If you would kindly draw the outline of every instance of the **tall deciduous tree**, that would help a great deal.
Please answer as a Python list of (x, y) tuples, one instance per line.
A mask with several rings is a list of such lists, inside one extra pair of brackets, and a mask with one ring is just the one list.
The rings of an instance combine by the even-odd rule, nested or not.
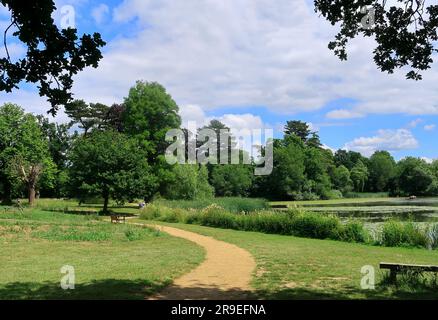
[(369, 176), (368, 168), (364, 165), (362, 161), (359, 160), (351, 170), (351, 179), (354, 185), (354, 187), (355, 191), (359, 192), (363, 192), (367, 181)]
[(309, 125), (306, 123), (301, 121), (297, 121), (293, 120), (295, 121), (287, 121), (287, 123), (285, 126), (284, 131), (285, 135), (294, 135), (298, 137), (304, 142), (306, 142), (311, 132)]
[(48, 118), (41, 116), (37, 116), (41, 129), (45, 138), (48, 142), (49, 150), (52, 159), (56, 167), (54, 186), (46, 180), (46, 175), (42, 175), (41, 188), (41, 192), (42, 196), (56, 197), (58, 198), (66, 195), (66, 187), (68, 183), (67, 178), (66, 165), (67, 167), (67, 153), (71, 145), (72, 138), (69, 132), (69, 125), (52, 122), (50, 122)]
[(389, 152), (385, 151), (377, 151), (371, 156), (369, 164), (369, 177), (370, 187), (371, 191), (381, 192), (387, 190), (388, 184), (393, 176), (395, 175), (395, 169), (396, 163), (394, 159)]
[(78, 125), (78, 126), (83, 132), (85, 136), (94, 128), (99, 129), (104, 126), (105, 120), (107, 119), (110, 109), (109, 107), (103, 104), (99, 103), (94, 103), (88, 104), (83, 100), (75, 100), (65, 105), (65, 112), (71, 120), (70, 122), (70, 126)]
[(149, 82), (137, 81), (135, 85), (129, 91), (128, 97), (124, 101), (124, 110), (122, 116), (121, 126), (123, 130), (127, 135), (135, 138), (141, 146), (141, 148), (147, 152), (147, 158), (149, 163), (153, 168), (153, 173), (159, 182), (158, 191), (164, 192), (171, 176), (171, 166), (166, 163), (164, 157), (165, 151), (169, 143), (165, 141), (165, 136), (169, 129), (179, 129), (181, 125), (181, 119), (178, 113), (179, 109), (177, 105), (170, 95), (166, 91), (164, 87), (155, 82)]
[(274, 143), (274, 168), (272, 174), (266, 177), (265, 192), (268, 193), (272, 198), (281, 199), (293, 199), (299, 195), (305, 182), (305, 162), (304, 164), (305, 158), (304, 151), (302, 146), (293, 142), (288, 143), (285, 145), (281, 143)]
[(307, 147), (305, 150), (305, 169), (306, 179), (308, 180), (307, 187), (307, 192), (320, 196), (325, 197), (331, 189), (330, 179), (328, 175), (328, 169), (332, 164), (331, 160), (328, 153), (324, 150), (317, 147)]
[(334, 159), (336, 166), (344, 165), (346, 167), (350, 170), (360, 161), (364, 164), (366, 164), (363, 162), (367, 160), (358, 152), (342, 150), (337, 150), (334, 156)]
[(33, 205), (35, 198), (39, 181), (42, 175), (46, 173), (47, 181), (51, 181), (53, 178), (54, 165), (50, 156), (47, 140), (45, 138), (36, 118), (32, 114), (27, 114), (19, 106), (12, 104), (5, 104), (0, 109), (0, 147), (1, 169), (3, 188), (3, 197), (5, 202), (10, 202), (12, 194), (12, 187), (17, 183), (24, 183), (27, 187), (29, 204)]
[[(197, 148), (200, 148), (208, 140), (199, 138), (199, 134), (202, 130), (207, 129), (213, 130), (215, 134), (215, 138), (217, 146), (217, 163), (220, 164), (220, 156), (221, 152), (226, 152), (228, 156), (228, 163), (231, 163), (232, 151), (233, 149), (236, 150), (236, 143), (235, 138), (232, 134), (230, 128), (220, 121), (216, 119), (213, 119), (206, 125), (198, 129), (197, 138)], [(221, 139), (221, 131), (229, 134), (227, 139)], [(213, 165), (209, 164), (207, 166), (210, 172), (212, 171)]]
[(203, 165), (192, 164), (194, 165), (175, 165), (172, 171), (173, 177), (167, 187), (165, 195), (170, 199), (181, 199), (190, 200), (210, 198), (214, 196), (214, 189), (208, 182), (208, 173), (206, 167)]
[(425, 161), (421, 159), (410, 157), (406, 157), (408, 158), (403, 159), (398, 163), (399, 185), (400, 189), (407, 195), (427, 195), (429, 188), (434, 181), (434, 177), (429, 167)]
[(240, 165), (225, 164), (227, 165), (217, 165), (213, 166), (211, 176), (211, 183), (215, 190), (217, 196), (247, 196), (252, 184), (254, 176), (254, 169), (252, 166), (239, 164)]
[(82, 136), (75, 141), (72, 149), (69, 155), (69, 159), (71, 163), (70, 172), (71, 185), (75, 194), (82, 199), (88, 196), (101, 196), (104, 200), (104, 212), (108, 212), (108, 205), (110, 198), (114, 199), (121, 203), (139, 197), (149, 198), (156, 188), (156, 181), (147, 162), (147, 155), (138, 145), (137, 141), (122, 134), (114, 131), (94, 131), (86, 137)]
[(159, 155), (163, 155), (168, 143), (165, 140), (165, 136), (168, 130), (180, 128), (181, 120), (178, 114), (179, 109), (177, 105), (170, 95), (166, 92), (165, 88), (159, 84), (154, 82), (146, 82), (138, 81), (135, 86), (130, 89), (128, 97), (124, 100), (125, 110), (123, 117), (123, 125), (125, 133), (131, 136), (135, 136), (138, 140), (148, 152), (148, 157), (151, 163), (155, 163)]
[(332, 178), (335, 188), (339, 190), (343, 193), (345, 194), (347, 192), (351, 191), (353, 183), (351, 179), (349, 170), (345, 166), (341, 165), (334, 170), (333, 176)]

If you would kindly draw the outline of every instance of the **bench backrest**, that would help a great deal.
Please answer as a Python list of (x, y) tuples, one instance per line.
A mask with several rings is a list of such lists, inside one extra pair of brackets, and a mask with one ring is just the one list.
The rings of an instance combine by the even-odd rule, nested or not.
[(436, 265), (421, 265), (411, 264), (393, 263), (389, 263), (383, 262), (379, 264), (381, 269), (399, 270), (397, 271), (404, 270), (414, 269), (419, 270), (433, 272), (438, 272), (438, 266)]

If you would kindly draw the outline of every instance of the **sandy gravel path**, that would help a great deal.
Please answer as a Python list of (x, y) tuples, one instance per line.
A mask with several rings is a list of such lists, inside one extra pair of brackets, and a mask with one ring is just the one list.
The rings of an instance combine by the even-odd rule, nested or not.
[(255, 260), (249, 252), (234, 245), (205, 236), (175, 228), (166, 226), (149, 225), (173, 236), (183, 238), (196, 243), (201, 246), (206, 250), (206, 258), (203, 263), (190, 272), (176, 279), (173, 284), (163, 290), (160, 293), (148, 298), (154, 300), (162, 299), (171, 300), (212, 300), (247, 299), (251, 298), (252, 289), (250, 285), (252, 274), (256, 267)]

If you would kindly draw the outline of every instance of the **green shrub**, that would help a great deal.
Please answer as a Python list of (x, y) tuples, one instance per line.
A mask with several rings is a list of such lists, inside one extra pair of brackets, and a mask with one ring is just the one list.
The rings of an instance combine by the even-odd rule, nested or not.
[(199, 213), (195, 210), (194, 209), (190, 209), (186, 211), (185, 218), (183, 222), (189, 224), (201, 224), (201, 217)]
[[(232, 213), (217, 204), (212, 204), (200, 210), (190, 209), (169, 208), (155, 204), (149, 204), (142, 212), (140, 216), (143, 219), (192, 224), (229, 229), (287, 235), (319, 239), (328, 239), (361, 243), (370, 243), (372, 236), (359, 221), (350, 221), (343, 225), (337, 216), (327, 215), (318, 213), (306, 212), (296, 208), (284, 212), (274, 211), (256, 211), (248, 213)], [(394, 221), (384, 223), (382, 230), (378, 232), (377, 244), (387, 246), (430, 247), (436, 248), (438, 244), (438, 224), (431, 229), (422, 230), (413, 223), (402, 223)], [(128, 239), (131, 235), (125, 234)]]
[(322, 196), (323, 199), (326, 200), (331, 200), (342, 199), (343, 197), (343, 195), (341, 191), (337, 190), (329, 190), (325, 192), (324, 192)]
[(341, 228), (341, 224), (338, 218), (334, 216), (327, 216), (319, 214), (311, 213), (303, 213), (291, 219), (291, 224), (290, 228), (293, 235), (301, 237), (306, 237), (320, 239), (328, 239), (326, 238), (337, 239), (338, 237), (339, 231)]
[(304, 200), (310, 200), (308, 201), (315, 200), (319, 200), (320, 198), (320, 196), (314, 193), (310, 192), (303, 192), (301, 197), (303, 201)]
[(290, 223), (289, 222), (290, 213), (277, 212), (263, 211), (258, 212), (254, 212), (249, 214), (245, 214), (235, 215), (235, 224), (239, 230), (259, 232), (269, 233), (274, 234), (290, 234), (289, 227)]
[(201, 215), (200, 220), (202, 225), (207, 226), (224, 228), (233, 229), (238, 229), (237, 219), (235, 214), (229, 213), (222, 208), (216, 205), (211, 205), (201, 211)]
[(211, 205), (211, 204), (215, 204), (221, 207), (230, 212), (236, 213), (245, 212), (252, 212), (269, 208), (269, 204), (266, 199), (252, 198), (227, 197), (225, 198), (206, 199), (194, 200), (166, 200), (160, 199), (155, 201), (154, 204), (161, 206), (165, 206), (170, 208), (191, 209), (196, 209), (201, 210)]
[(428, 230), (429, 241), (429, 245), (431, 249), (437, 249), (438, 247), (438, 224), (433, 224)]
[(154, 219), (167, 222), (179, 222), (191, 224), (197, 224), (205, 226), (240, 230), (289, 235), (322, 239), (330, 238), (337, 239), (340, 237), (342, 226), (338, 218), (334, 216), (328, 216), (312, 213), (302, 212), (297, 209), (291, 209), (286, 212), (260, 211), (246, 214), (242, 214), (231, 213), (217, 205), (213, 204), (200, 211), (167, 208), (154, 205), (147, 206), (141, 216), (142, 219)]
[(411, 222), (403, 223), (396, 221), (391, 220), (387, 222), (383, 225), (381, 236), (381, 244), (385, 246), (395, 246), (418, 247), (428, 247), (429, 241), (426, 233)]
[(381, 243), (386, 246), (397, 246), (403, 244), (406, 240), (402, 224), (394, 221), (388, 221), (390, 222), (386, 222), (383, 226), (381, 237)]
[(140, 219), (149, 220), (154, 220), (164, 215), (164, 210), (168, 210), (168, 208), (160, 206), (153, 204), (149, 204), (143, 208), (140, 213)]
[(369, 241), (370, 237), (370, 236), (367, 231), (364, 227), (363, 224), (357, 221), (351, 221), (342, 226), (341, 231), (339, 235), (339, 240), (350, 242), (364, 243)]

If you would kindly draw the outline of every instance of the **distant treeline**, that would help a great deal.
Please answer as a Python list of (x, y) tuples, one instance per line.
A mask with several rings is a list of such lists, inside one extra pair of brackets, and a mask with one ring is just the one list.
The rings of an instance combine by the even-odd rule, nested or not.
[[(340, 150), (334, 153), (322, 146), (317, 132), (312, 132), (306, 123), (299, 121), (288, 121), (285, 127), (283, 139), (274, 139), (274, 169), (270, 176), (254, 176), (254, 165), (169, 165), (164, 158), (165, 151), (169, 143), (164, 140), (168, 130), (182, 127), (177, 104), (161, 85), (156, 83), (138, 82), (130, 90), (123, 103), (108, 106), (99, 103), (89, 104), (81, 100), (76, 100), (65, 106), (65, 112), (70, 119), (69, 123), (63, 124), (50, 122), (46, 117), (29, 114), (15, 104), (4, 104), (0, 109), (0, 195), (4, 203), (10, 203), (13, 199), (26, 196), (32, 204), (36, 197), (75, 197), (83, 201), (91, 197), (102, 197), (107, 210), (108, 200), (112, 198), (121, 203), (138, 198), (148, 201), (159, 196), (171, 199), (207, 199), (214, 196), (257, 197), (280, 200), (326, 199), (340, 198), (353, 192), (387, 192), (392, 195), (409, 196), (438, 195), (438, 162), (428, 163), (421, 159), (409, 157), (396, 162), (387, 151), (379, 151), (367, 158), (356, 152)], [(218, 120), (212, 120), (206, 127), (217, 131), (228, 128)], [(187, 138), (196, 134), (185, 131)], [(236, 145), (230, 140), (230, 148)]]

